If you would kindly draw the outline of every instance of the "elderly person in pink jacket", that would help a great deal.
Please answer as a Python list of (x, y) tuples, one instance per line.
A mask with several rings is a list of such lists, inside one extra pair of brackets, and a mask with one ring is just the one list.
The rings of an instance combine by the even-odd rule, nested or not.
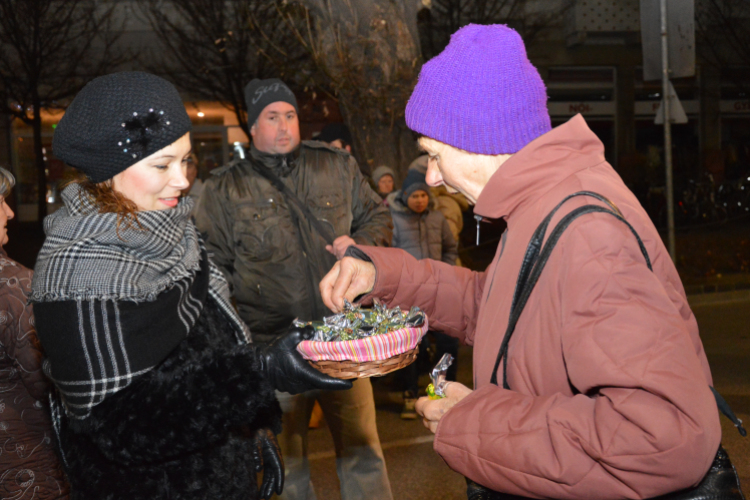
[[(422, 135), (420, 145), (430, 155), (426, 181), (466, 195), (478, 216), (505, 219), (508, 227), (486, 272), (476, 272), (431, 260), (418, 261), (402, 250), (352, 246), (320, 284), (325, 303), (333, 310), (341, 310), (343, 301), (364, 294), (363, 304), (377, 297), (389, 305), (418, 305), (429, 315), (430, 326), (473, 346), (474, 389), (449, 382), (442, 400), (419, 399), (416, 408), (435, 435), (434, 448), (450, 467), (491, 491), (478, 498), (640, 499), (655, 497), (695, 486), (706, 476), (720, 446), (721, 430), (708, 362), (677, 271), (648, 215), (605, 158), (602, 144), (580, 115), (551, 130), (544, 83), (527, 58), (522, 40), (514, 30), (501, 25), (470, 25), (456, 32), (444, 52), (425, 64), (405, 112), (408, 126)], [(526, 303), (505, 351), (502, 347), (518, 277), (533, 233), (548, 214), (568, 196), (579, 191), (594, 192), (603, 197), (578, 196), (565, 202), (549, 223), (549, 232), (570, 211), (591, 204), (607, 209), (606, 197), (643, 241), (644, 250), (627, 224), (608, 213), (589, 213), (574, 220), (562, 234)]]

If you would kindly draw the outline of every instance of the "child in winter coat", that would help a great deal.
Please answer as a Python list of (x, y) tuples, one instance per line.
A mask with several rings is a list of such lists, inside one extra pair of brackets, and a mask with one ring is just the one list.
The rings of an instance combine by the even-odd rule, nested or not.
[[(431, 196), (429, 187), (426, 182), (424, 173), (411, 169), (408, 173), (401, 190), (393, 192), (386, 198), (394, 224), (392, 246), (406, 251), (416, 258), (438, 260), (452, 265), (456, 263), (457, 255), (457, 244), (446, 218), (437, 208)], [(417, 415), (414, 408), (419, 389), (417, 363), (413, 363), (401, 371), (406, 380), (406, 389), (404, 393), (404, 405), (401, 415), (402, 419), (416, 419)], [(438, 332), (431, 332), (436, 344), (438, 357), (448, 351), (456, 360), (458, 351), (458, 340)], [(457, 362), (454, 362), (447, 374), (449, 380), (455, 380)]]
[(453, 236), (449, 225), (445, 217), (435, 206), (425, 179), (425, 174), (410, 169), (401, 190), (392, 192), (387, 198), (394, 224), (392, 247), (403, 249), (419, 260), (428, 258), (454, 264), (457, 257), (457, 242)]

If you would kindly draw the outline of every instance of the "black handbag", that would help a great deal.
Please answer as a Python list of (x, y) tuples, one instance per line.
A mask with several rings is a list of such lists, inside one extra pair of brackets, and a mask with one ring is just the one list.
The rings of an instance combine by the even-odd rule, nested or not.
[[(533, 234), (522, 263), (512, 302), (509, 322), (497, 356), (491, 380), (492, 384), (497, 385), (497, 370), (503, 361), (503, 388), (510, 389), (507, 379), (508, 345), (520, 315), (556, 244), (567, 227), (577, 218), (589, 213), (608, 213), (626, 224), (635, 237), (649, 269), (653, 270), (646, 248), (634, 228), (627, 222), (614, 204), (603, 196), (593, 192), (582, 191), (567, 196), (545, 217)], [(720, 446), (709, 470), (701, 482), (695, 487), (661, 496), (653, 500), (744, 500), (737, 473), (725, 450)], [(587, 196), (592, 197), (606, 204), (609, 208), (598, 205), (585, 205), (575, 209), (563, 217), (552, 230), (546, 242), (544, 240), (547, 228), (553, 216), (566, 201), (576, 196)], [(469, 500), (526, 500), (526, 497), (496, 492), (482, 486), (467, 478), (467, 496)], [(737, 418), (721, 395), (711, 387), (720, 411), (732, 420), (742, 436), (747, 435), (741, 421)]]

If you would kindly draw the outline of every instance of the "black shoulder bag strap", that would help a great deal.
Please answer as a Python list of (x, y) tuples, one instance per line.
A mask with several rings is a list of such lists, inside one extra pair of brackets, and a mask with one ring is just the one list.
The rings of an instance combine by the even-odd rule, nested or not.
[(326, 242), (331, 246), (336, 236), (331, 234), (331, 230), (327, 229), (315, 216), (310, 210), (305, 203), (304, 204), (273, 171), (253, 160), (249, 159), (250, 164), (255, 171), (266, 179), (290, 202), (294, 203), (299, 209), (305, 217)]
[[(509, 342), (522, 311), (548, 260), (553, 249), (567, 227), (580, 216), (590, 213), (608, 213), (626, 224), (635, 237), (648, 268), (653, 271), (650, 259), (645, 247), (637, 232), (612, 202), (601, 195), (590, 191), (580, 191), (566, 197), (545, 217), (533, 234), (522, 263), (511, 306), (511, 311), (507, 328), (497, 356), (491, 379), (491, 384), (498, 385), (497, 374), (501, 360), (503, 364), (503, 388), (510, 389), (507, 380), (507, 363)], [(705, 491), (711, 490), (723, 493), (722, 499), (744, 499), (739, 484), (737, 475), (724, 449), (720, 446), (713, 464), (705, 478), (697, 487), (661, 497), (660, 500), (687, 500), (713, 498), (705, 495)], [(547, 228), (553, 216), (566, 201), (576, 196), (587, 196), (592, 197), (606, 204), (609, 208), (598, 205), (585, 205), (575, 209), (563, 217), (552, 230), (546, 242), (544, 240)], [(470, 500), (521, 499), (522, 497), (493, 492), (467, 479), (469, 485), (467, 491)], [(716, 400), (719, 410), (733, 422), (742, 436), (746, 436), (746, 431), (725, 400), (714, 388), (710, 387)]]
[[(511, 312), (507, 329), (497, 356), (490, 383), (497, 385), (497, 373), (501, 359), (503, 363), (503, 388), (510, 389), (507, 380), (507, 356), (509, 342), (521, 313), (548, 260), (551, 253), (563, 233), (572, 222), (581, 216), (590, 213), (608, 213), (626, 224), (635, 237), (648, 268), (653, 271), (650, 259), (646, 249), (640, 237), (631, 224), (626, 221), (617, 207), (606, 198), (596, 193), (588, 191), (581, 191), (565, 197), (545, 218), (535, 231), (528, 246), (520, 271), (511, 307)], [(579, 196), (588, 196), (597, 199), (606, 204), (609, 208), (597, 205), (585, 205), (577, 208), (566, 215), (561, 219), (551, 232), (548, 240), (544, 242), (546, 231), (550, 221), (561, 206), (570, 199)], [(746, 431), (742, 425), (742, 421), (737, 418), (726, 401), (714, 388), (710, 387), (715, 397), (718, 409), (733, 422), (742, 436), (746, 436)]]

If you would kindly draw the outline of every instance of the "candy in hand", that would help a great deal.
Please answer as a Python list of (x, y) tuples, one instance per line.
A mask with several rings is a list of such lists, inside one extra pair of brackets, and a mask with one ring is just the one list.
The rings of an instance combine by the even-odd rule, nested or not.
[(445, 397), (446, 374), (453, 361), (452, 355), (446, 352), (430, 373), (430, 377), (432, 381), (428, 386), (426, 390), (429, 399), (433, 400), (440, 399)]

